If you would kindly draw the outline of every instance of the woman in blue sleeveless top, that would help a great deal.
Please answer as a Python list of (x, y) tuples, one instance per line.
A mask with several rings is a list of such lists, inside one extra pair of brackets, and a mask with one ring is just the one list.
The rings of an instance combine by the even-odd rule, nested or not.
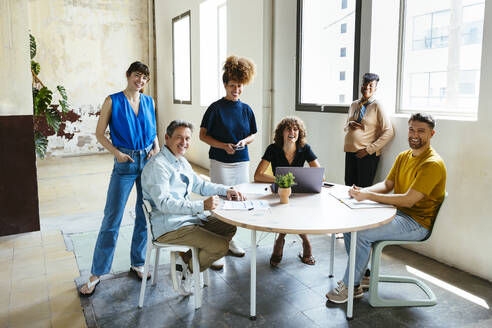
[[(147, 236), (146, 227), (146, 222), (142, 207), (141, 172), (148, 159), (160, 151), (156, 131), (156, 127), (154, 103), (152, 98), (142, 93), (144, 87), (149, 80), (149, 68), (141, 62), (133, 62), (126, 72), (127, 86), (125, 90), (111, 95), (106, 98), (102, 107), (96, 130), (97, 140), (110, 152), (114, 155), (114, 165), (108, 190), (104, 215), (95, 247), (90, 277), (88, 282), (81, 287), (79, 293), (84, 296), (89, 296), (93, 294), (99, 281), (99, 277), (110, 272), (120, 225), (128, 198), (134, 184), (136, 185), (137, 197), (135, 211), (136, 215), (131, 248), (131, 271), (141, 279), (145, 260)], [(109, 124), (111, 141), (104, 135)]]

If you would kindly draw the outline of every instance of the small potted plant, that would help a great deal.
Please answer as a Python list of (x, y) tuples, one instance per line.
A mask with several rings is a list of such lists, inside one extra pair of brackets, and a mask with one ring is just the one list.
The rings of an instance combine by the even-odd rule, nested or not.
[(297, 184), (294, 182), (295, 176), (290, 172), (284, 175), (279, 174), (275, 176), (275, 183), (278, 187), (278, 193), (280, 197), (280, 203), (282, 204), (286, 204), (288, 203), (288, 199), (291, 194), (291, 186)]

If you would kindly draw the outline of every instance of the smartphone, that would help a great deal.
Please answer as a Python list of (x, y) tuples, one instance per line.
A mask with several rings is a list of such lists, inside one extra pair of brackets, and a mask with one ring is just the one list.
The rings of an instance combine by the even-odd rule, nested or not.
[(234, 146), (234, 149), (237, 150), (242, 150), (246, 147), (242, 146)]

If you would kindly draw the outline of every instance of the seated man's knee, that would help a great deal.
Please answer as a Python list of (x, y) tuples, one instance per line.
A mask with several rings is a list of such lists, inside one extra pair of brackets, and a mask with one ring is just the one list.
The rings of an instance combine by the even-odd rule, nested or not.
[(226, 240), (222, 238), (218, 237), (216, 237), (208, 243), (208, 247), (206, 249), (210, 254), (214, 255), (214, 257), (220, 258), (226, 255), (228, 251), (229, 247), (229, 242)]
[(233, 225), (230, 225), (230, 228), (226, 235), (226, 238), (230, 241), (236, 233), (237, 231), (237, 227)]

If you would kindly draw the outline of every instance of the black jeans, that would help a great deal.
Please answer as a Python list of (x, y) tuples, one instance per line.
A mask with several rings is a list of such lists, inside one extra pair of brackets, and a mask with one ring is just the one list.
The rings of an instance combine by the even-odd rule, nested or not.
[(355, 152), (346, 152), (345, 167), (345, 184), (349, 186), (355, 185), (361, 187), (367, 187), (372, 185), (376, 173), (377, 167), (379, 161), (379, 157), (375, 153), (371, 155), (367, 155), (361, 159), (357, 158)]

